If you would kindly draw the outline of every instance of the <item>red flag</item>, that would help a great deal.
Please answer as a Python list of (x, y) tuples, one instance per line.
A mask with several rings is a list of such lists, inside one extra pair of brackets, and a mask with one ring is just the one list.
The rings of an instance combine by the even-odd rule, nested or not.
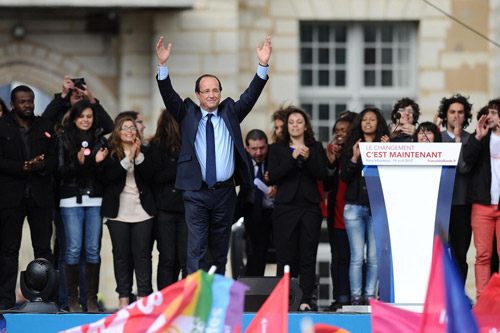
[(500, 274), (495, 273), (491, 278), (473, 309), (474, 314), (480, 327), (480, 332), (500, 332)]
[(288, 318), (289, 296), (289, 269), (286, 265), (284, 275), (265, 302), (261, 307), (247, 328), (245, 332), (250, 333), (271, 332), (276, 333), (280, 332), (284, 333), (288, 333)]
[(350, 332), (344, 329), (334, 326), (326, 324), (320, 323), (318, 323), (314, 325), (313, 326), (314, 333), (350, 333)]
[(418, 331), (421, 318), (421, 314), (414, 312), (398, 308), (377, 300), (371, 299), (370, 301), (371, 311), (372, 333), (402, 332), (416, 332)]
[(422, 319), (420, 325), (420, 332), (433, 333), (447, 332), (446, 315), (446, 305), (445, 282), (444, 265), (443, 246), (438, 237), (435, 237), (432, 257), (431, 268), (427, 290), (426, 298), (424, 306)]

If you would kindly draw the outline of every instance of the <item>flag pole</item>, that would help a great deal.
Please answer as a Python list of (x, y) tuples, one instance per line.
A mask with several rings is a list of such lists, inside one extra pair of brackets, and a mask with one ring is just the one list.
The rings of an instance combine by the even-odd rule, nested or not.
[(209, 275), (211, 275), (215, 274), (217, 267), (214, 265), (212, 265), (208, 272)]
[(285, 308), (286, 310), (286, 319), (285, 323), (282, 327), (282, 333), (287, 333), (288, 331), (288, 320), (289, 300), (289, 283), (290, 277), (289, 275), (290, 271), (290, 267), (289, 265), (285, 265), (284, 270), (284, 284), (283, 301), (286, 306)]

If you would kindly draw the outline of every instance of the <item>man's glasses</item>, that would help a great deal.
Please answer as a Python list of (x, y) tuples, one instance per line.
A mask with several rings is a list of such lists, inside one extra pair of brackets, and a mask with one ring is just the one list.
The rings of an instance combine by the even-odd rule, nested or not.
[(220, 90), (216, 89), (212, 90), (213, 91), (208, 90), (200, 91), (199, 93), (203, 95), (209, 95), (211, 93), (215, 94), (213, 95), (218, 95), (220, 94)]

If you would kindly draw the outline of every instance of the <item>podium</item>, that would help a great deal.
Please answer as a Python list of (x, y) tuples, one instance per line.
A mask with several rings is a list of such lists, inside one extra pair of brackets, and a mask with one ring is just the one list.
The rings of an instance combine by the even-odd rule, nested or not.
[(431, 264), (434, 234), (439, 233), (448, 234), (449, 221), (456, 167), (460, 153), (461, 143), (377, 143), (359, 143), (364, 168), (363, 171), (367, 187), (373, 220), (377, 252), (380, 299), (385, 302), (412, 305), (422, 305), (425, 299)]

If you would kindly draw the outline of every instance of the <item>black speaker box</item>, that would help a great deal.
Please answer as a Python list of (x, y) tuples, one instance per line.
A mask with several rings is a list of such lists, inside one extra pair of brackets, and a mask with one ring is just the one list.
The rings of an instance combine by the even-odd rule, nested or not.
[[(250, 287), (245, 296), (245, 301), (244, 312), (257, 312), (271, 293), (281, 279), (281, 277), (239, 277), (238, 280)], [(289, 284), (290, 288), (289, 295), (289, 311), (298, 311), (302, 297), (302, 292), (295, 280), (291, 279)]]

